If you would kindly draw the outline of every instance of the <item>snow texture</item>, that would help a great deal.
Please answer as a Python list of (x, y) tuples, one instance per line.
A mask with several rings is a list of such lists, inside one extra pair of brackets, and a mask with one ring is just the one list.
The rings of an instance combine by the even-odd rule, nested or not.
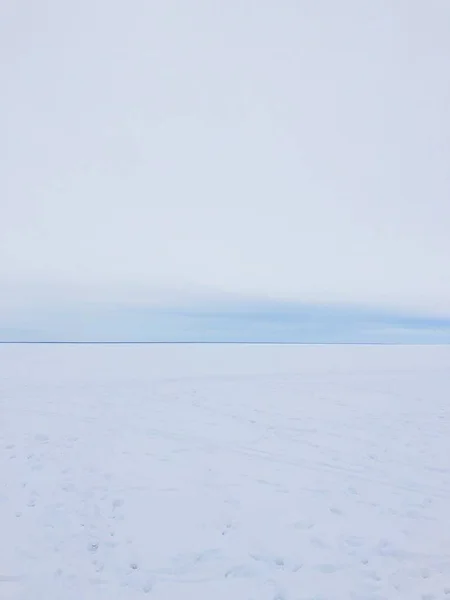
[(450, 597), (450, 347), (143, 345), (139, 346), (3, 345), (0, 354), (0, 600), (257, 600), (436, 600)]

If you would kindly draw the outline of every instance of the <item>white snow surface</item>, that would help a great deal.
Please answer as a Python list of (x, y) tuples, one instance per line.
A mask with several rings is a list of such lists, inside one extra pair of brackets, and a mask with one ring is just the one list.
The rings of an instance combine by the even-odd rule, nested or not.
[(315, 600), (450, 599), (450, 347), (338, 346), (152, 345), (2, 345), (0, 349), (0, 600)]

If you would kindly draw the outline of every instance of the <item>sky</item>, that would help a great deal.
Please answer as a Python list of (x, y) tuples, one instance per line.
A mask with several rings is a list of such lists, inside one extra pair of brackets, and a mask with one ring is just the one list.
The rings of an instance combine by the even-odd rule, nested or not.
[[(72, 337), (77, 319), (83, 319), (86, 337), (152, 335), (175, 339), (194, 326), (197, 339), (221, 339), (231, 331), (252, 337), (285, 340), (312, 309), (318, 325), (300, 330), (294, 339), (356, 339), (341, 310), (352, 310), (360, 339), (382, 339), (396, 318), (396, 338), (423, 340), (423, 319), (428, 319), (430, 339), (450, 339), (450, 35), (450, 3), (446, 0), (232, 0), (150, 1), (88, 0), (67, 3), (56, 0), (2, 0), (0, 12), (0, 340), (32, 335), (33, 339)], [(337, 336), (323, 315), (324, 309), (340, 332)], [(235, 314), (247, 315), (244, 326)], [(291, 326), (281, 324), (289, 313)]]

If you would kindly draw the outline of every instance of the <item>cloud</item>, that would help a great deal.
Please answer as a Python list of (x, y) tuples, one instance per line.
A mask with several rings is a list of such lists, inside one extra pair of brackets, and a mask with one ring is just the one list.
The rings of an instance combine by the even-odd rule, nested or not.
[(177, 300), (149, 303), (102, 302), (32, 303), (28, 306), (3, 308), (0, 312), (0, 341), (55, 342), (230, 342), (267, 343), (450, 343), (450, 319), (342, 305), (317, 305), (238, 297), (218, 296), (187, 301)]
[(30, 0), (2, 5), (1, 34), (2, 39), (0, 117), (4, 143), (0, 150), (0, 280), (18, 288), (73, 289), (73, 302), (95, 299), (133, 302), (148, 289), (211, 290), (211, 296), (224, 293), (302, 303), (353, 304), (450, 315), (450, 279), (447, 275), (450, 252), (450, 179), (450, 121), (448, 112), (450, 3), (441, 2), (366, 3), (353, 0), (315, 2), (262, 0), (250, 10), (247, 3), (223, 2), (218, 12), (208, 2), (122, 2), (118, 0), (81, 0), (75, 5), (49, 0), (43, 8)]

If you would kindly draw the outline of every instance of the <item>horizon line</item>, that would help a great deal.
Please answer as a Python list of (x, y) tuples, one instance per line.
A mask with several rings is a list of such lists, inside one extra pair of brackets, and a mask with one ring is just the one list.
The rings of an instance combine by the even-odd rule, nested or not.
[(303, 341), (294, 342), (290, 341), (247, 341), (243, 340), (239, 341), (142, 341), (119, 341), (115, 340), (109, 341), (92, 340), (74, 341), (76, 340), (62, 341), (51, 340), (43, 341), (4, 341), (0, 340), (0, 345), (287, 345), (322, 346), (326, 345), (343, 346), (341, 345), (352, 346), (450, 346), (450, 342), (397, 342), (393, 341), (377, 342), (343, 342), (335, 341), (325, 342)]

